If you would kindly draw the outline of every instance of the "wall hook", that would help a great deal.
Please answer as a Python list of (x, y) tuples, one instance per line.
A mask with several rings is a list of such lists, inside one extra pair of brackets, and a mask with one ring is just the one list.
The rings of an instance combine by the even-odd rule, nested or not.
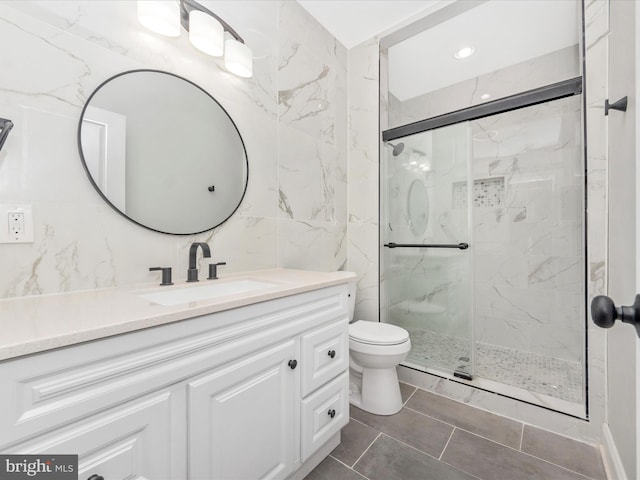
[(6, 119), (0, 118), (0, 152), (11, 129), (13, 128), (14, 124), (10, 120)]
[(617, 101), (611, 104), (610, 104), (608, 99), (605, 100), (605, 115), (606, 117), (609, 113), (610, 108), (611, 109), (618, 110), (624, 112), (626, 112), (627, 108), (628, 98), (629, 97), (625, 96), (624, 97)]

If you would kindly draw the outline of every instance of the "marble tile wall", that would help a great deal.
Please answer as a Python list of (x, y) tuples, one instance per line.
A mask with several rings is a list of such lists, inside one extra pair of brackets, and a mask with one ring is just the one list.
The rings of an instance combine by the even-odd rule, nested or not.
[(475, 206), (473, 210), (474, 300), (474, 332), (476, 341), (561, 359), (581, 362), (584, 356), (584, 304), (583, 187), (584, 183), (581, 110), (582, 97), (571, 97), (471, 122), (473, 143), (472, 154), (472, 174), (475, 179), (495, 178), (504, 179), (504, 206)]
[[(185, 31), (179, 39), (162, 37), (147, 31), (137, 22), (135, 1), (5, 1), (0, 3), (0, 39), (5, 46), (0, 53), (0, 116), (13, 120), (15, 126), (0, 155), (0, 203), (26, 203), (34, 206), (35, 243), (0, 245), (0, 261), (5, 275), (0, 276), (0, 298), (155, 282), (157, 276), (148, 272), (149, 265), (173, 266), (177, 282), (185, 278), (188, 246), (194, 241), (208, 241), (215, 261), (227, 261), (222, 273), (281, 266), (332, 271), (344, 267), (347, 257), (347, 136), (347, 51), (296, 2), (268, 0), (232, 1), (203, 0), (204, 5), (221, 16), (241, 34), (254, 53), (254, 77), (246, 81), (225, 72), (220, 61), (203, 55), (189, 44)], [(203, 87), (227, 110), (244, 138), (250, 165), (249, 183), (245, 199), (236, 214), (219, 228), (194, 236), (172, 236), (149, 231), (128, 221), (105, 204), (86, 178), (76, 147), (76, 126), (85, 100), (101, 82), (120, 71), (140, 68), (160, 69), (181, 75)]]
[(379, 194), (378, 175), (379, 163), (378, 159), (379, 139), (378, 125), (379, 119), (379, 43), (377, 37), (349, 50), (348, 69), (349, 113), (348, 136), (349, 140), (348, 185), (348, 270), (358, 273), (358, 287), (355, 314), (355, 319), (379, 320), (379, 273), (378, 269), (380, 253), (378, 203)]

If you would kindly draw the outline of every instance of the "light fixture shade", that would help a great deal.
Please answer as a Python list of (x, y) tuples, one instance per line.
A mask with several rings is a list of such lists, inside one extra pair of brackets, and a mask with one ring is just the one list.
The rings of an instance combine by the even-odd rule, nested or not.
[(189, 14), (189, 37), (190, 41), (196, 48), (205, 53), (212, 56), (222, 56), (224, 49), (224, 29), (220, 22), (215, 18), (208, 14), (197, 10), (192, 10)]
[(234, 39), (226, 39), (225, 44), (224, 63), (228, 71), (238, 76), (245, 78), (250, 78), (252, 75), (252, 54), (251, 49), (244, 44)]
[(180, 19), (180, 10), (179, 3), (175, 0), (137, 0), (137, 13), (139, 22), (147, 28), (159, 34), (172, 37), (179, 37), (181, 28)]

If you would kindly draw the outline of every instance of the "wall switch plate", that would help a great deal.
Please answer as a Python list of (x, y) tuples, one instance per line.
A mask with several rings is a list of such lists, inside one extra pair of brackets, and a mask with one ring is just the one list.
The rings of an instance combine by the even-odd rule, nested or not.
[(0, 243), (34, 243), (34, 227), (32, 206), (24, 204), (4, 204), (0, 206)]

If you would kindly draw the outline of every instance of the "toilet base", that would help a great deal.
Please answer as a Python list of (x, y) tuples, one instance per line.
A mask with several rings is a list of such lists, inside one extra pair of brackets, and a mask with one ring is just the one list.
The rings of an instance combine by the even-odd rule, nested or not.
[(355, 406), (365, 411), (378, 415), (393, 415), (401, 410), (403, 405), (400, 393), (399, 381), (397, 376), (396, 367), (384, 369), (363, 368), (362, 373), (356, 372), (350, 368), (350, 403)]

